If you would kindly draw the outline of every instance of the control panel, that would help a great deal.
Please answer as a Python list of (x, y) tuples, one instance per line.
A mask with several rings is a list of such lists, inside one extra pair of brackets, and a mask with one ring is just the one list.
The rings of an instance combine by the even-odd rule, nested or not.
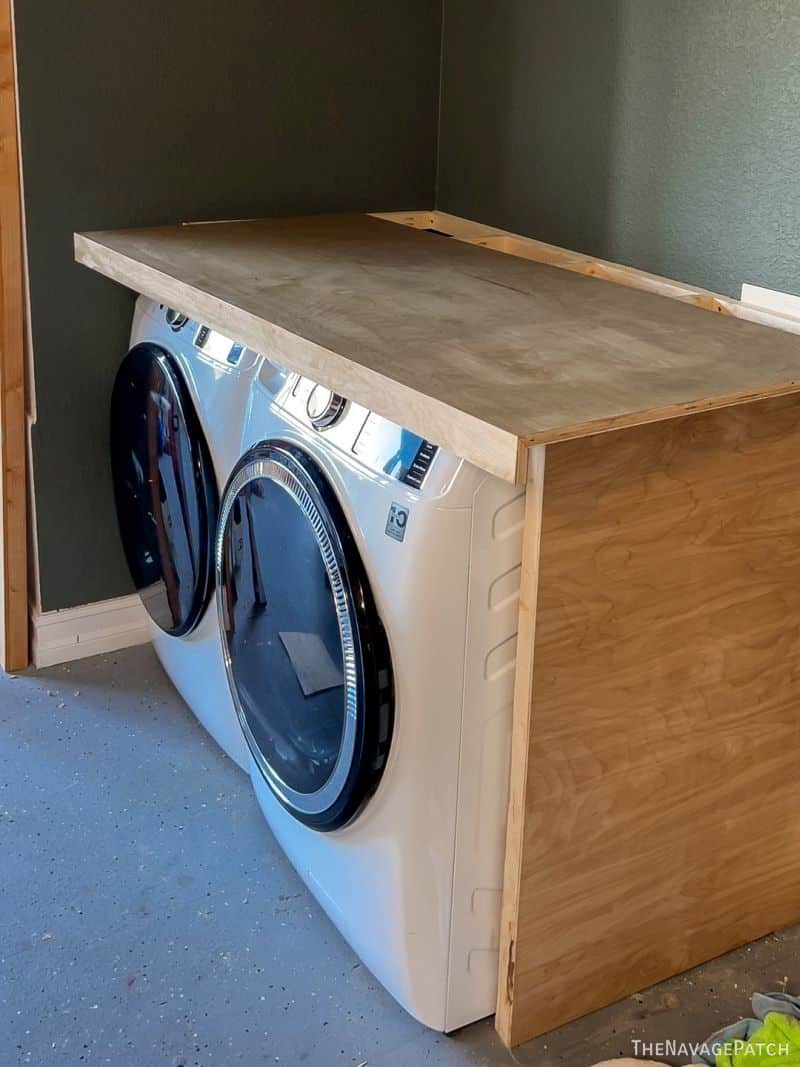
[(437, 450), (436, 446), (407, 430), (374, 413), (369, 413), (351, 450), (370, 468), (387, 474), (417, 489), (421, 487)]
[(325, 436), (330, 444), (352, 454), (369, 469), (389, 476), (415, 489), (421, 488), (438, 451), (437, 446), (410, 431), (302, 376), (291, 375), (278, 402), (288, 413)]
[(218, 362), (223, 362), (229, 365), (234, 366), (238, 364), (241, 358), (244, 347), (241, 343), (235, 342), (221, 334), (204, 325), (200, 325), (194, 339), (195, 346), (207, 356)]
[(241, 343), (236, 342), (205, 325), (191, 322), (187, 316), (172, 308), (165, 308), (165, 320), (174, 332), (178, 333), (187, 330), (187, 337), (194, 330), (192, 341), (195, 348), (211, 361), (233, 368), (239, 364), (246, 349)]
[[(290, 374), (276, 396), (276, 402), (301, 423), (324, 435), (330, 444), (353, 455), (368, 469), (393, 478), (416, 490), (421, 489), (439, 449), (436, 445), (322, 385), (300, 375)], [(232, 369), (238, 366), (247, 353), (246, 366), (259, 357), (255, 353), (206, 325), (192, 321), (180, 311), (161, 305), (165, 321), (175, 333), (184, 334), (202, 357), (216, 364)]]
[(328, 428), (333, 425), (343, 416), (348, 402), (343, 397), (320, 385), (315, 385), (308, 395), (306, 402), (306, 410), (312, 425), (319, 430)]

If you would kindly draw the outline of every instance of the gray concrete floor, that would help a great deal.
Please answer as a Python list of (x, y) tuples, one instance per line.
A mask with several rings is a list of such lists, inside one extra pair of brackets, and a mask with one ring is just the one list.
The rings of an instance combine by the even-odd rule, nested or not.
[(633, 1054), (632, 1039), (698, 1041), (719, 1025), (746, 1013), (754, 989), (795, 988), (800, 928), (790, 929), (509, 1052), (500, 1045), (489, 1020), (447, 1037), (428, 1031), (405, 1014), (362, 966), (316, 905), (272, 838), (258, 810), (245, 776), (216, 748), (177, 696), (148, 647), (15, 677), (0, 678), (0, 1063), (154, 1065), (236, 1064), (383, 1065), (392, 1066), (534, 1063), (542, 1067), (585, 1067), (601, 1059)]

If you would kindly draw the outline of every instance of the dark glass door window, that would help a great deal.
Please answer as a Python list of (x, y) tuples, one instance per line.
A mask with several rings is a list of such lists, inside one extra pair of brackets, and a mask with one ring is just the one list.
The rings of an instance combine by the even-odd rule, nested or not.
[(153, 344), (141, 344), (132, 349), (119, 369), (112, 396), (111, 415), (112, 471), (120, 534), (131, 575), (146, 609), (159, 627), (176, 636), (188, 633), (202, 617), (213, 584), (213, 539), (218, 507), (216, 484), (207, 445), (177, 363), (166, 351)]
[(302, 821), (322, 829), (332, 829), (350, 818), (376, 784), (388, 750), (392, 710), (391, 669), (385, 635), (377, 615), (361, 561), (334, 495), (309, 457), (288, 446), (263, 445), (244, 459), (233, 476), (222, 507), (218, 563), (220, 615), (232, 689), (248, 741), (261, 771), (278, 798)]

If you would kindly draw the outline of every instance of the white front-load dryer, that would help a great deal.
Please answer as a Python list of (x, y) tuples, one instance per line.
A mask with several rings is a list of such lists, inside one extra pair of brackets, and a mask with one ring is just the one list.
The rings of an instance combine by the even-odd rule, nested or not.
[(217, 598), (231, 688), (250, 751), (251, 778), (270, 827), (322, 906), (373, 973), (412, 1014), (433, 1028), (449, 1031), (493, 1012), (497, 988), (499, 927), (523, 511), (522, 493), (415, 435), (295, 374), (280, 386), (258, 382), (242, 443), (249, 448), (234, 471), (220, 509), (217, 545)]
[(240, 445), (254, 381), (262, 360), (256, 353), (172, 309), (141, 296), (136, 303), (129, 350), (119, 369), (112, 394), (111, 417), (112, 472), (121, 539), (132, 578), (146, 609), (154, 647), (168, 675), (204, 727), (236, 763), (246, 767), (247, 751), (228, 686), (213, 596), (213, 549), (220, 495), (241, 452)]

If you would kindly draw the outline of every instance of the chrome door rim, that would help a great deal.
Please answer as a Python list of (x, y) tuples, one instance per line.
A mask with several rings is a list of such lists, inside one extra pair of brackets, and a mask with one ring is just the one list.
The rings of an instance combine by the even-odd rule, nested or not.
[[(288, 464), (274, 458), (256, 457), (240, 469), (229, 485), (220, 511), (215, 550), (217, 583), (216, 599), (225, 668), (238, 719), (255, 762), (270, 787), (286, 806), (306, 815), (319, 815), (331, 808), (342, 794), (353, 764), (356, 745), (358, 717), (358, 665), (348, 587), (339, 566), (333, 542), (319, 508), (312, 495)], [(235, 501), (245, 485), (257, 480), (271, 480), (291, 496), (311, 524), (328, 578), (333, 596), (343, 656), (344, 696), (344, 724), (340, 747), (333, 770), (322, 786), (312, 794), (293, 790), (277, 773), (264, 756), (252, 732), (238, 694), (225, 627), (222, 576), (226, 526)]]

